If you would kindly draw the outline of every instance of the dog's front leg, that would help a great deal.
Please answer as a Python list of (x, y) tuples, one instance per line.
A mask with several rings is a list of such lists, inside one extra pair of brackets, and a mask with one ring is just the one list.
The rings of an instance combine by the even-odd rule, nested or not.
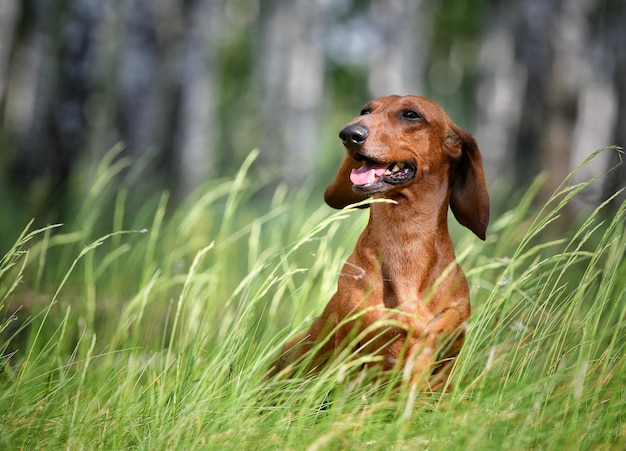
[(337, 323), (337, 315), (327, 308), (322, 315), (314, 320), (307, 332), (298, 335), (285, 345), (280, 355), (272, 365), (271, 375), (276, 374), (282, 371), (290, 372), (295, 366), (303, 361), (311, 352), (315, 351), (315, 355), (313, 356), (308, 364), (308, 370), (314, 370), (325, 364), (332, 354), (336, 346), (338, 340), (336, 327)]

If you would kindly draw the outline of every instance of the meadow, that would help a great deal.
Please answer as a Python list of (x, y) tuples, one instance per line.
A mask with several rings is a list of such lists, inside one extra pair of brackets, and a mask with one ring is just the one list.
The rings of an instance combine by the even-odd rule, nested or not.
[(321, 191), (302, 189), (292, 193), (278, 185), (267, 204), (258, 202), (258, 191), (265, 188), (247, 173), (257, 153), (252, 152), (235, 177), (210, 181), (182, 204), (172, 209), (167, 192), (139, 205), (131, 204), (129, 186), (112, 182), (128, 167), (113, 151), (101, 164), (94, 184), (68, 223), (39, 226), (29, 222), (0, 260), (0, 448), (5, 449), (547, 449), (624, 449), (626, 445), (626, 220), (626, 203), (609, 211), (608, 200), (579, 220), (568, 219), (571, 202), (594, 181), (572, 184), (567, 179), (548, 201), (537, 204), (542, 177), (523, 193), (511, 196), (493, 216), (484, 243), (450, 219), (457, 255), (470, 283), (473, 313), (466, 343), (456, 363), (449, 392), (419, 392), (397, 380), (384, 382), (355, 371), (360, 359), (338, 359), (315, 376), (296, 371), (291, 377), (265, 378), (266, 370), (288, 338), (305, 329), (334, 292), (337, 276), (367, 220), (366, 210), (333, 211), (323, 204)]

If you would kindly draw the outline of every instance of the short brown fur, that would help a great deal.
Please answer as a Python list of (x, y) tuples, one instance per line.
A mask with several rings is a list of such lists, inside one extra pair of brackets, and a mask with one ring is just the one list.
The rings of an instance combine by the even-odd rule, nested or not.
[[(347, 151), (335, 179), (325, 191), (325, 202), (335, 208), (342, 208), (370, 197), (388, 199), (394, 202), (375, 202), (370, 205), (369, 221), (341, 272), (336, 292), (308, 331), (290, 342), (274, 365), (274, 372), (280, 371), (289, 363), (295, 363), (317, 345), (321, 345), (312, 360), (311, 370), (326, 363), (353, 338), (361, 334), (356, 351), (376, 354), (379, 358), (371, 364), (386, 370), (400, 370), (413, 383), (429, 382), (431, 388), (439, 388), (448, 376), (452, 362), (463, 344), (465, 324), (470, 315), (469, 289), (464, 273), (457, 263), (447, 224), (448, 204), (459, 222), (484, 240), (489, 218), (489, 201), (479, 149), (471, 135), (456, 125), (438, 104), (424, 97), (408, 96), (390, 96), (376, 99), (365, 105), (361, 115), (348, 124), (340, 133)], [(408, 168), (407, 180), (381, 179), (372, 184), (352, 185), (350, 173), (365, 163), (383, 165), (404, 162)], [(376, 328), (370, 333), (363, 332), (377, 322), (390, 320), (396, 324)], [(358, 312), (364, 313), (353, 321), (344, 321)]]

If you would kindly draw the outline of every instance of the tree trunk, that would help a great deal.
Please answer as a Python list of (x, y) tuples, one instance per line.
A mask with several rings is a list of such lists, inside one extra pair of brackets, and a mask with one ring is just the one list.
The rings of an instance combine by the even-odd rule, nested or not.
[(278, 169), (282, 179), (293, 186), (301, 185), (303, 181), (312, 178), (316, 171), (318, 150), (324, 75), (324, 55), (321, 47), (323, 30), (322, 3), (318, 0), (279, 0), (272, 2), (264, 2), (262, 6), (262, 49), (260, 55), (260, 64), (262, 91), (261, 123), (262, 133), (259, 162), (262, 169), (274, 173)]
[(368, 52), (370, 56), (369, 67), (369, 89), (373, 97), (395, 94), (403, 95), (424, 93), (423, 82), (424, 67), (428, 49), (429, 33), (429, 15), (424, 1), (418, 0), (398, 0), (389, 2), (371, 2), (371, 17), (374, 24), (379, 31), (381, 36), (380, 44)]
[(179, 157), (177, 190), (180, 197), (184, 197), (199, 186), (211, 176), (215, 175), (217, 120), (215, 109), (218, 104), (215, 85), (216, 51), (216, 42), (220, 36), (222, 17), (220, 3), (215, 1), (194, 0), (188, 4), (186, 12), (186, 28), (182, 63), (179, 83), (180, 101), (178, 112), (177, 132), (174, 146)]

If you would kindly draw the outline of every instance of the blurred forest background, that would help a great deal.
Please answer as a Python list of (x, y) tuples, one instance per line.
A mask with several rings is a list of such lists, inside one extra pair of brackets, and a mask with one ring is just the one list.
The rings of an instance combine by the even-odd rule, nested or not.
[[(179, 201), (208, 179), (233, 174), (253, 147), (261, 149), (254, 174), (293, 186), (325, 186), (332, 178), (343, 151), (336, 133), (370, 97), (409, 93), (427, 95), (443, 105), (455, 122), (474, 133), (483, 154), (488, 179), (492, 186), (523, 187), (541, 171), (550, 173), (547, 190), (552, 190), (567, 173), (595, 150), (608, 145), (625, 145), (626, 133), (626, 2), (620, 0), (143, 0), (0, 0), (0, 198), (3, 229), (20, 230), (33, 215), (43, 222), (63, 221), (74, 200), (88, 189), (98, 163), (116, 143), (124, 143), (123, 157), (147, 166), (143, 177), (135, 182), (138, 195), (168, 188)], [(624, 164), (597, 185), (586, 199), (592, 206), (626, 184)], [(608, 152), (595, 159), (580, 177), (588, 177), (617, 164), (617, 153)]]

